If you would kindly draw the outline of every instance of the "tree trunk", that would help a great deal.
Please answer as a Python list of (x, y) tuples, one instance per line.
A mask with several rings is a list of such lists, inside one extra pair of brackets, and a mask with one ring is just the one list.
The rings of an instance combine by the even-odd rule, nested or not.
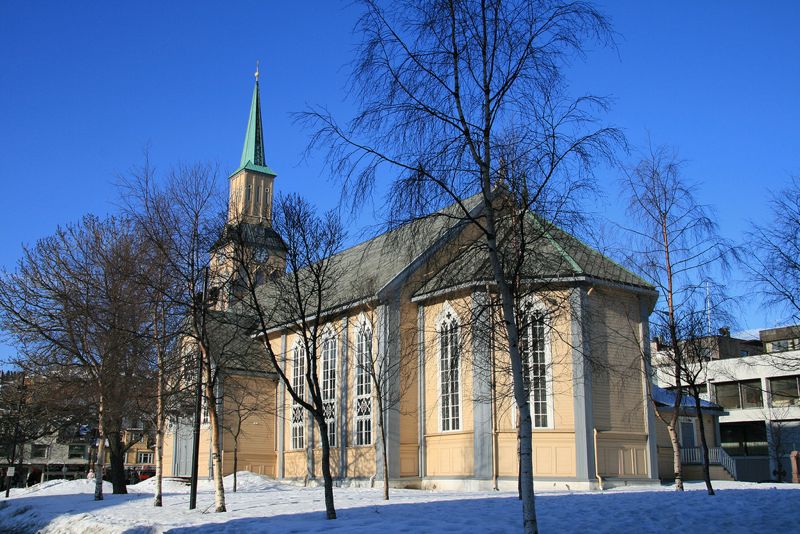
[(222, 465), (222, 457), (220, 447), (220, 436), (219, 421), (216, 406), (216, 400), (210, 378), (210, 372), (207, 367), (206, 374), (205, 395), (208, 408), (209, 421), (211, 436), (213, 474), (215, 490), (215, 512), (225, 512), (226, 508), (224, 492)]
[(520, 414), (519, 439), (519, 481), (523, 507), (523, 529), (526, 534), (538, 534), (535, 504), (532, 457), (532, 424), (529, 399), (524, 387), (522, 364), (518, 343), (518, 332), (512, 291), (506, 280), (497, 249), (495, 215), (491, 203), (488, 167), (482, 171), (484, 173), (483, 182), (486, 219), (486, 237), (489, 258), (492, 268), (494, 279), (500, 293), (502, 314), (508, 341), (509, 353), (512, 369), (514, 396)]
[(124, 461), (125, 457), (124, 448), (119, 431), (110, 432), (108, 439), (109, 443), (110, 461), (110, 468), (111, 480), (113, 487), (113, 494), (127, 494), (127, 478), (124, 465)]
[(323, 416), (315, 414), (315, 419), (318, 425), (320, 432), (322, 451), (322, 472), (324, 484), (324, 494), (326, 510), (326, 515), (327, 519), (336, 519), (336, 513), (334, 505), (333, 486), (333, 481), (330, 466), (330, 447), (327, 429), (327, 423)]
[(99, 403), (98, 414), (98, 438), (97, 455), (95, 465), (95, 484), (94, 501), (103, 500), (103, 477), (105, 453), (105, 433), (103, 421), (104, 413), (103, 396), (101, 392)]
[(236, 493), (237, 491), (237, 483), (238, 461), (238, 436), (235, 437), (233, 456), (233, 492)]
[(388, 461), (388, 448), (386, 440), (385, 424), (384, 417), (382, 397), (382, 389), (379, 387), (377, 398), (376, 398), (378, 406), (378, 423), (381, 436), (382, 459), (384, 488), (383, 493), (384, 500), (389, 500), (389, 484)]
[(156, 405), (155, 460), (155, 478), (154, 507), (162, 507), (163, 456), (164, 429), (165, 423), (164, 403), (163, 399), (164, 391), (163, 379), (164, 381), (163, 364), (160, 360), (158, 368)]
[(700, 438), (703, 456), (703, 475), (707, 490), (709, 495), (716, 495), (710, 479), (709, 456), (709, 451), (705, 434), (705, 428), (702, 411), (700, 398), (696, 391), (694, 394), (695, 405), (699, 423)]
[(155, 483), (154, 500), (153, 505), (156, 507), (162, 507), (163, 456), (163, 450), (165, 419), (164, 400), (165, 389), (164, 356), (159, 336), (160, 317), (156, 312), (154, 323), (156, 329), (154, 339), (156, 340), (157, 356), (157, 381), (156, 404), (155, 453)]
[(678, 420), (677, 412), (676, 411), (667, 426), (667, 428), (673, 451), (673, 463), (675, 483), (677, 491), (684, 491), (682, 476), (682, 466), (680, 449), (680, 445), (676, 429)]

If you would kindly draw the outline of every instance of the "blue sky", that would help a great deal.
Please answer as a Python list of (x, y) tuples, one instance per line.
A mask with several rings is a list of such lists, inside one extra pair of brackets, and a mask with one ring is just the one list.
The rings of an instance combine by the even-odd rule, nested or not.
[[(4, 201), (0, 216), (0, 265), (11, 268), (20, 255), (21, 243), (30, 243), (88, 212), (103, 214), (115, 212), (115, 179), (142, 161), (143, 148), (148, 145), (153, 162), (162, 171), (177, 163), (216, 162), (224, 175), (235, 169), (239, 159), (257, 58), (262, 64), (262, 98), (267, 163), (278, 172), (277, 188), (302, 193), (323, 208), (332, 207), (339, 196), (319, 157), (303, 154), (310, 134), (292, 121), (291, 113), (312, 105), (324, 105), (345, 119), (353, 112), (346, 92), (347, 66), (358, 38), (351, 31), (358, 11), (348, 2), (134, 2), (122, 6), (97, 2), (37, 2), (6, 0), (0, 3), (0, 188)], [(738, 240), (751, 220), (760, 220), (766, 212), (768, 190), (781, 189), (792, 174), (800, 174), (800, 105), (800, 49), (797, 36), (800, 1), (764, 2), (722, 1), (608, 1), (598, 4), (613, 21), (618, 48), (593, 50), (571, 69), (570, 80), (573, 91), (610, 96), (614, 104), (605, 121), (622, 128), (634, 146), (648, 139), (677, 146), (686, 162), (685, 175), (701, 183), (698, 196), (716, 210), (723, 235)], [(601, 216), (622, 221), (617, 188), (618, 171), (601, 169), (598, 175), (603, 196), (589, 206)], [(738, 329), (772, 325), (779, 317), (746, 298)], [(12, 349), (0, 346), (0, 359)]]

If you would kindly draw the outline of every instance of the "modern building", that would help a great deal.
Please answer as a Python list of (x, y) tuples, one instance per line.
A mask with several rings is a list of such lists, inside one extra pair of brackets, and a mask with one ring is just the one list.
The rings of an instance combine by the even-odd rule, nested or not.
[[(388, 387), (397, 397), (384, 411), (390, 483), (421, 488), (517, 488), (517, 415), (510, 393), (509, 361), (494, 312), (484, 313), (495, 293), (486, 262), (470, 253), (479, 238), (473, 226), (454, 217), (452, 207), (339, 252), (334, 258), (338, 268), (337, 289), (324, 305), (325, 334), (319, 351), (335, 478), (362, 484), (382, 476), (376, 393), (358, 362), (375, 355), (398, 371), (388, 378)], [(654, 414), (647, 397), (643, 354), (649, 353), (648, 319), (658, 295), (646, 282), (557, 227), (549, 227), (530, 248), (540, 277), (529, 285), (537, 288), (524, 303), (523, 355), (530, 363), (531, 407), (534, 424), (533, 452), (536, 487), (596, 488), (601, 477), (608, 484), (658, 480)], [(222, 427), (223, 470), (227, 474), (233, 470), (234, 439), (230, 430), (229, 387), (234, 382), (255, 392), (252, 402), (264, 408), (248, 421), (238, 444), (238, 467), (281, 479), (304, 481), (320, 477), (320, 437), (308, 414), (294, 403), (274, 370), (258, 359), (259, 344), (245, 331), (238, 343), (223, 345), (241, 354), (223, 374), (218, 389)], [(230, 176), (230, 220), (244, 226), (258, 255), (280, 273), (284, 268), (282, 242), (271, 227), (272, 189), (276, 174), (265, 163), (258, 84), (256, 80), (240, 167)], [(291, 329), (275, 324), (266, 340), (280, 356), (282, 369), (298, 391), (303, 391), (303, 347)], [(165, 444), (165, 475), (189, 475), (192, 431), (186, 421), (173, 421)], [(211, 463), (209, 428), (202, 426), (200, 456), (201, 474)], [(478, 197), (465, 200), (472, 215), (480, 218), (484, 206)], [(542, 221), (531, 214), (529, 224), (542, 226)]]
[[(759, 331), (760, 340), (739, 339), (731, 337), (727, 329), (721, 329), (719, 336), (710, 336), (703, 340), (716, 349), (710, 351), (704, 370), (707, 390), (707, 399), (726, 410), (719, 418), (721, 448), (735, 460), (737, 479), (755, 481), (786, 479), (791, 476), (789, 453), (800, 448), (800, 332), (800, 328), (794, 326)], [(667, 388), (674, 386), (668, 373), (657, 373), (659, 386)], [(654, 351), (654, 361), (658, 361), (658, 353)]]

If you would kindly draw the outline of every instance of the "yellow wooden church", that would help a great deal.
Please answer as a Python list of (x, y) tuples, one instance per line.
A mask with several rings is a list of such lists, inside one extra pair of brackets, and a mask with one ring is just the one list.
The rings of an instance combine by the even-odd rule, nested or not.
[[(361, 362), (369, 358), (392, 363), (387, 389), (394, 396), (383, 403), (390, 484), (407, 487), (461, 489), (517, 488), (517, 415), (510, 393), (508, 362), (492, 313), (481, 313), (494, 296), (485, 265), (466, 252), (477, 238), (473, 228), (450, 216), (427, 218), (373, 238), (336, 254), (341, 273), (326, 312), (319, 367), (329, 426), (334, 477), (346, 484), (366, 484), (382, 479), (382, 434), (377, 427), (378, 398)], [(648, 318), (658, 296), (650, 285), (572, 236), (553, 227), (535, 245), (539, 276), (548, 281), (525, 300), (530, 315), (521, 334), (521, 350), (529, 365), (535, 481), (537, 488), (595, 488), (604, 483), (658, 480), (654, 414), (646, 395), (644, 367), (649, 347)], [(311, 481), (321, 478), (319, 430), (302, 408), (295, 405), (273, 369), (247, 356), (256, 340), (244, 335), (227, 350), (241, 350), (241, 357), (222, 372), (219, 391), (224, 472), (233, 472), (235, 447), (239, 468), (281, 479)], [(240, 168), (230, 176), (230, 217), (249, 224), (258, 246), (265, 247), (280, 269), (281, 241), (270, 225), (275, 174), (264, 162), (259, 86), (256, 80)], [(190, 469), (192, 433), (190, 420), (171, 421), (165, 441), (164, 475), (187, 476)], [(269, 332), (269, 339), (295, 389), (302, 392), (304, 369), (301, 346), (291, 330), (277, 326)], [(211, 475), (209, 431), (204, 424), (201, 432), (200, 473)], [(239, 426), (229, 424), (242, 402), (253, 408)], [(478, 199), (468, 199), (468, 208), (477, 213), (483, 208)]]

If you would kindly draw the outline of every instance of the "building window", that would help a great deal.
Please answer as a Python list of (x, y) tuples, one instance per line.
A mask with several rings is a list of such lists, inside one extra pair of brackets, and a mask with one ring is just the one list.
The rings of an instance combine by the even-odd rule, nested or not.
[(329, 444), (332, 448), (336, 446), (336, 373), (337, 347), (336, 338), (334, 334), (330, 332), (323, 337), (322, 352), (322, 392), (323, 410), (326, 422)]
[(763, 407), (763, 402), (761, 384), (760, 380), (750, 380), (746, 381), (722, 383), (715, 384), (716, 399), (716, 403), (726, 409), (735, 409), (758, 408)]
[(255, 188), (254, 203), (252, 210), (253, 213), (258, 213), (258, 204), (261, 197), (260, 189), (260, 185), (256, 184)]
[(201, 424), (209, 424), (210, 419), (209, 418), (209, 412), (207, 398), (203, 392), (201, 399), (202, 406), (201, 415)]
[(765, 456), (769, 455), (766, 431), (766, 426), (764, 421), (749, 421), (747, 422), (726, 423), (720, 424), (721, 447), (729, 454), (733, 456)]
[(251, 184), (247, 184), (245, 187), (245, 203), (244, 201), (245, 208), (245, 212), (249, 211), (251, 208), (251, 188), (252, 188)]
[(459, 329), (457, 318), (451, 312), (447, 312), (439, 327), (440, 345), (440, 379), (441, 401), (441, 431), (447, 431), (460, 430), (460, 362)]
[(800, 339), (782, 339), (784, 340), (779, 340), (768, 343), (768, 348), (767, 352), (783, 352), (800, 348)]
[(68, 459), (81, 459), (85, 458), (86, 446), (82, 444), (76, 445), (68, 445)]
[(520, 355), (523, 366), (523, 377), (525, 386), (530, 395), (531, 411), (534, 428), (548, 428), (550, 423), (549, 366), (546, 347), (544, 314), (538, 311), (529, 311), (524, 316), (520, 326), (519, 345)]
[[(305, 350), (301, 345), (297, 345), (293, 351), (292, 374), (292, 387), (298, 397), (305, 399)], [(301, 449), (305, 447), (304, 433), (305, 427), (304, 409), (293, 397), (292, 408), (291, 431), (291, 439), (292, 449)]]
[(358, 331), (356, 341), (356, 384), (355, 445), (370, 445), (372, 441), (372, 397), (371, 393), (372, 385), (370, 373), (372, 366), (372, 340), (371, 329), (365, 321)]
[(154, 453), (151, 451), (138, 451), (136, 461), (139, 464), (154, 464)]
[(33, 444), (31, 450), (31, 458), (47, 458), (49, 450), (49, 446), (45, 444)]
[(784, 407), (800, 405), (800, 386), (798, 383), (798, 376), (793, 377), (789, 377), (773, 378), (769, 380), (770, 384), (770, 393), (771, 405), (774, 407)]

